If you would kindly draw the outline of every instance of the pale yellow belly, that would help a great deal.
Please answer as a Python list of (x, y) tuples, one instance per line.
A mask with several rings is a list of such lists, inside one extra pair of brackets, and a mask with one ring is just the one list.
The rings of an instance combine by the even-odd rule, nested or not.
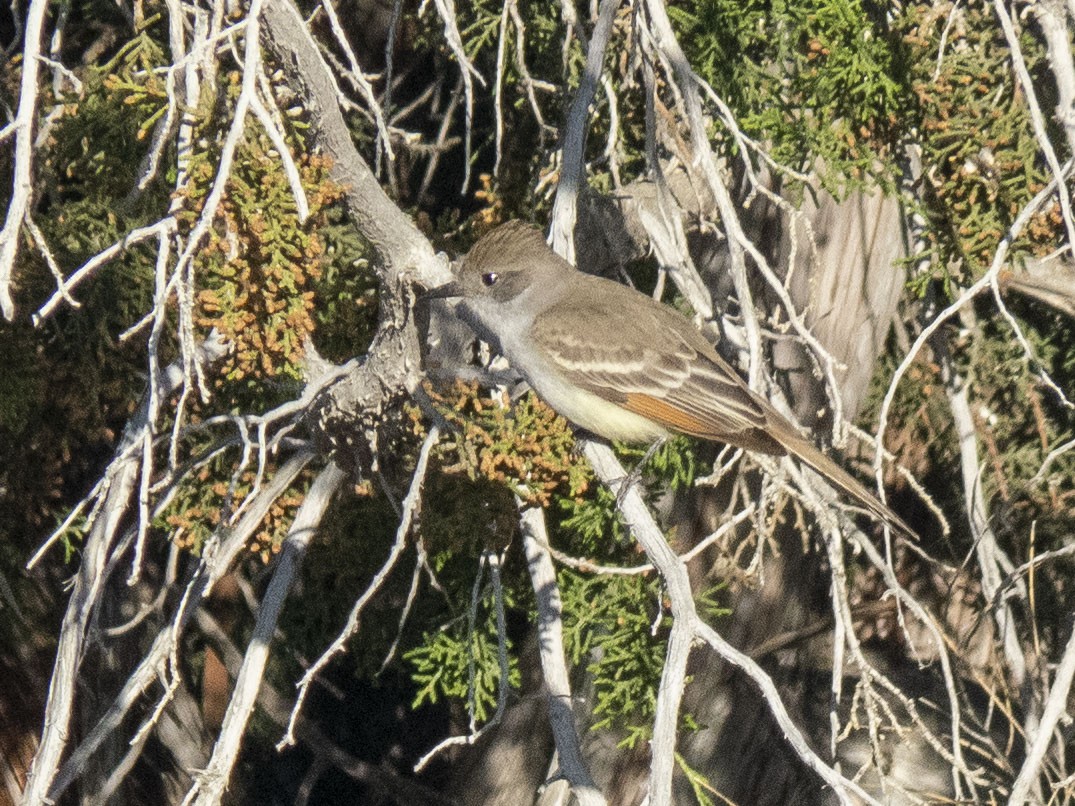
[(605, 439), (633, 443), (650, 443), (660, 438), (668, 436), (668, 432), (658, 424), (607, 401), (592, 393), (570, 385), (557, 378), (543, 377), (536, 383), (534, 378), (529, 379), (531, 386), (542, 400), (571, 422)]

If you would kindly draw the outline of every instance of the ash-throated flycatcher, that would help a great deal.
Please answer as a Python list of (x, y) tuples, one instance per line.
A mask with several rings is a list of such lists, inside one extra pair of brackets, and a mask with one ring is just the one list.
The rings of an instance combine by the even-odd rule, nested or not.
[(458, 298), (457, 313), (517, 369), (540, 398), (571, 422), (605, 439), (638, 443), (655, 441), (675, 431), (769, 455), (793, 454), (880, 518), (913, 535), (913, 531), (876, 497), (798, 432), (795, 426), (748, 386), (690, 321), (650, 297), (612, 281), (580, 272), (551, 250), (538, 230), (517, 220), (503, 225), (482, 237), (463, 260), (456, 280), (429, 292), (431, 298)]

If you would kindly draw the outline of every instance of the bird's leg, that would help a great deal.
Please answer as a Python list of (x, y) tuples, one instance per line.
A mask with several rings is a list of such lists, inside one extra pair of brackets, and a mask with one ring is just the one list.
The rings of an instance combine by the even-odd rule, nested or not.
[(644, 468), (654, 455), (667, 441), (667, 436), (660, 436), (648, 448), (642, 458), (629, 472), (622, 480), (616, 496), (616, 503), (618, 509), (625, 497), (632, 488), (641, 481)]

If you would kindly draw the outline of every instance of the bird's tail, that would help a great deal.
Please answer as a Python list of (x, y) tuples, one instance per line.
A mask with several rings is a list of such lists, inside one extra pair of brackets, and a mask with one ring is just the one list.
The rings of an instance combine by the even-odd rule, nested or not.
[(790, 454), (796, 457), (824, 477), (841, 491), (851, 497), (879, 519), (886, 522), (909, 537), (917, 539), (917, 533), (861, 483), (808, 440), (796, 433), (778, 433), (773, 435)]

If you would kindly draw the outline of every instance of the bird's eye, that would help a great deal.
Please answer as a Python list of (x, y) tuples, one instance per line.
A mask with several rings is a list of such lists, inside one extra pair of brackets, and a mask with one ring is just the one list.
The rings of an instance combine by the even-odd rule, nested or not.
[(499, 275), (495, 272), (487, 272), (482, 275), (481, 278), (482, 283), (487, 287), (493, 286), (499, 279)]

